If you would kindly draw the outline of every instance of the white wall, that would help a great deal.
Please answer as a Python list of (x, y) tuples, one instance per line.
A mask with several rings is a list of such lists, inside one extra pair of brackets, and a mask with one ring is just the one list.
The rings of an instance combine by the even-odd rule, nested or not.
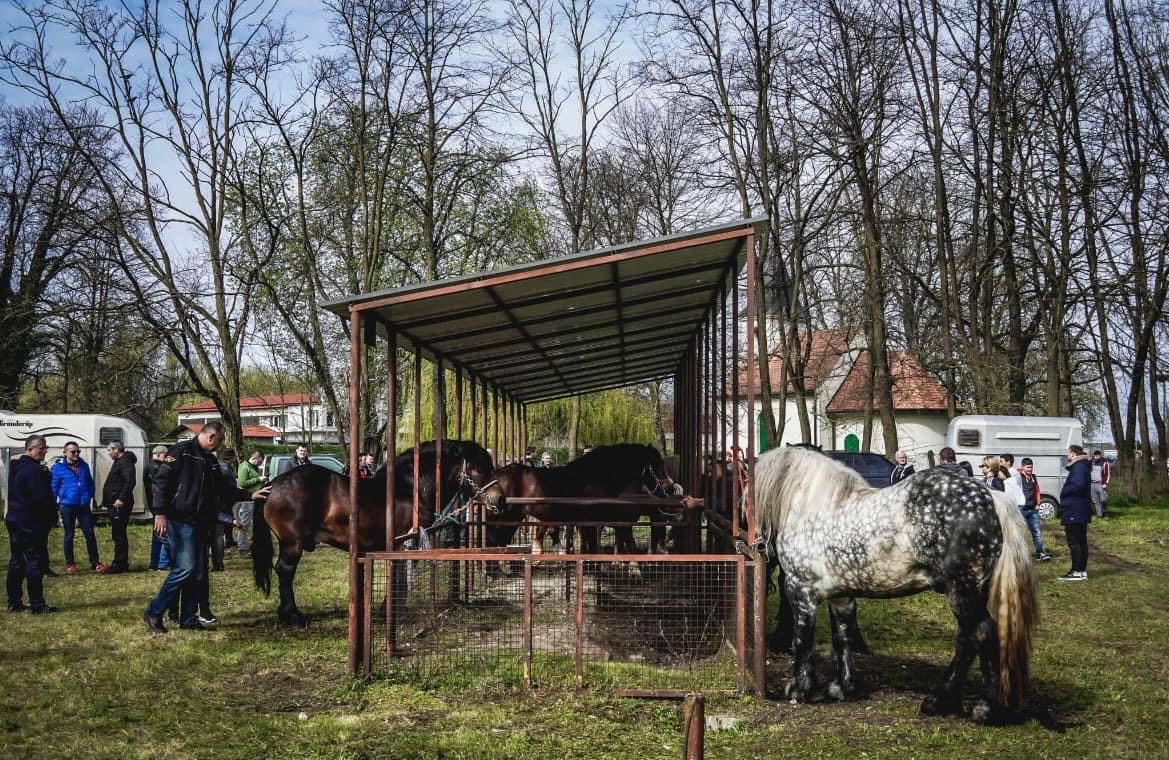
[[(936, 454), (945, 444), (948, 419), (944, 412), (901, 412), (896, 414), (898, 447), (908, 454), (910, 462), (919, 470), (929, 466), (927, 452), (932, 450)], [(863, 416), (858, 415), (832, 416), (831, 423), (823, 433), (822, 444), (825, 449), (844, 449), (846, 435), (853, 434), (863, 441)], [(874, 418), (872, 429), (872, 451), (892, 458), (893, 452), (883, 452), (883, 428), (879, 419)]]
[[(901, 412), (896, 415), (899, 447), (907, 452), (912, 463), (920, 469), (928, 466), (927, 452), (931, 450), (936, 454), (945, 444), (948, 419), (944, 412)], [(845, 437), (851, 432), (863, 441), (863, 415), (834, 415), (830, 417), (814, 412), (810, 403), (809, 414), (813, 427), (819, 427), (814, 433), (812, 442), (827, 450), (845, 448)], [(754, 414), (748, 415), (745, 402), (736, 405), (740, 429), (738, 444), (746, 452), (749, 437), (756, 434), (755, 420), (762, 406), (757, 400), (753, 406)], [(779, 445), (802, 442), (795, 402), (790, 400), (786, 404), (786, 423)], [(882, 433), (883, 429), (878, 418), (873, 420), (872, 451), (884, 455)], [(779, 404), (773, 400), (773, 410), (778, 418)], [(890, 459), (894, 452), (888, 452)]]

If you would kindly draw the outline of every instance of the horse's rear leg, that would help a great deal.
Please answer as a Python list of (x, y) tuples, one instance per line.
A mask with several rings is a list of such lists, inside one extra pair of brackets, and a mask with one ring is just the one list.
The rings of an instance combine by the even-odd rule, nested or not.
[(829, 695), (841, 701), (851, 698), (855, 691), (855, 674), (853, 668), (853, 643), (849, 632), (856, 629), (856, 601), (851, 598), (838, 598), (829, 601), (834, 655), (837, 667), (838, 680), (829, 687)]
[(806, 701), (812, 694), (815, 685), (814, 670), (814, 642), (817, 601), (810, 590), (798, 585), (789, 574), (785, 579), (785, 592), (792, 605), (795, 615), (793, 647), (795, 657), (792, 671), (793, 679), (788, 685), (785, 692), (786, 696), (798, 702)]
[(280, 597), (280, 605), (278, 609), (278, 616), (281, 623), (303, 628), (307, 625), (307, 620), (297, 607), (294, 594), (293, 585), (298, 564), (302, 555), (301, 548), (299, 544), (289, 547), (281, 546), (279, 558), (275, 565), (275, 571), (278, 577)]
[[(982, 653), (984, 678), (992, 696), (997, 692), (997, 631), (986, 609), (986, 597), (974, 589), (963, 589), (952, 587), (947, 591), (948, 602), (958, 624), (955, 642), (955, 651), (942, 683), (934, 694), (924, 700), (920, 710), (925, 714), (932, 715), (961, 714), (962, 710), (961, 691), (974, 657)], [(989, 669), (986, 662), (988, 654), (990, 662)], [(985, 706), (986, 713), (991, 708)]]

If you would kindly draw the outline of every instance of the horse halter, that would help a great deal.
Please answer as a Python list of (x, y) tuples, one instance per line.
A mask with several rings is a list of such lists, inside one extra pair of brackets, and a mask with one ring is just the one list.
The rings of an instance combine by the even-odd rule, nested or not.
[(473, 495), (469, 498), (468, 503), (477, 501), (482, 504), (487, 511), (493, 515), (499, 515), (502, 511), (497, 497), (490, 497), (485, 493), (488, 489), (498, 484), (499, 479), (494, 479), (475, 490)]
[[(642, 484), (643, 488), (647, 494), (661, 498), (668, 498), (676, 495), (674, 486), (676, 485), (669, 477), (659, 478), (656, 471), (651, 463), (647, 462), (642, 473), (643, 480)], [(652, 480), (654, 487), (650, 489), (649, 484)]]

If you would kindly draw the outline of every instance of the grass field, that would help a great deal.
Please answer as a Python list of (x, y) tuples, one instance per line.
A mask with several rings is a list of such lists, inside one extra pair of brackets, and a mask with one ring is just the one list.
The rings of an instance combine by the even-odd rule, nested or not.
[[(0, 613), (0, 758), (312, 757), (327, 758), (673, 758), (681, 756), (680, 707), (675, 703), (625, 700), (598, 693), (504, 691), (488, 686), (419, 690), (405, 683), (354, 681), (345, 672), (345, 554), (326, 549), (305, 557), (298, 580), (298, 602), (313, 619), (308, 631), (287, 631), (275, 625), (275, 602), (254, 590), (247, 562), (229, 555), (226, 572), (213, 574), (213, 605), (221, 621), (217, 631), (149, 635), (139, 616), (164, 575), (144, 570), (148, 530), (137, 526), (131, 534), (135, 573), (106, 577), (89, 572), (48, 580), (46, 596), (62, 612), (47, 616)], [(1044, 526), (1053, 561), (1040, 566), (1042, 604), (1026, 723), (989, 729), (956, 719), (923, 718), (918, 713), (919, 700), (935, 685), (950, 656), (954, 624), (940, 595), (925, 595), (894, 601), (861, 601), (860, 620), (875, 655), (858, 659), (867, 688), (857, 702), (798, 705), (749, 697), (708, 698), (706, 712), (740, 719), (733, 729), (706, 733), (707, 758), (806, 757), (1107, 757), (1169, 757), (1169, 508), (1129, 507), (1090, 527), (1089, 581), (1065, 585), (1054, 579), (1068, 568), (1060, 526)], [(777, 656), (769, 663), (769, 684), (778, 688), (789, 661)], [(52, 565), (61, 571), (59, 529), (51, 537)], [(104, 559), (111, 555), (107, 528), (99, 528)], [(2, 540), (0, 555), (7, 564), (7, 540)], [(822, 626), (820, 654), (829, 649)]]

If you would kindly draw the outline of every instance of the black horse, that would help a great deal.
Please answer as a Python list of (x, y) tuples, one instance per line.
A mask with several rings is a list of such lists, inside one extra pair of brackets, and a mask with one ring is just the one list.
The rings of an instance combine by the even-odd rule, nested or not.
[[(612, 497), (647, 494), (663, 497), (675, 495), (675, 485), (668, 475), (661, 454), (652, 446), (641, 444), (618, 444), (599, 447), (561, 467), (539, 468), (515, 464), (495, 470), (492, 483), (482, 491), (491, 521), (512, 522), (511, 526), (497, 525), (488, 530), (489, 543), (502, 546), (510, 541), (516, 530), (515, 524), (526, 515), (540, 521), (552, 523), (594, 522), (635, 522), (643, 516), (657, 517), (659, 509), (654, 505), (626, 505), (592, 506), (538, 503), (524, 506), (509, 505), (508, 499), (519, 497)], [(631, 527), (622, 526), (615, 528), (618, 552), (631, 553), (637, 551)], [(587, 554), (598, 551), (600, 529), (596, 527), (580, 528), (582, 548)], [(665, 529), (654, 525), (652, 530), (651, 549), (664, 542)], [(545, 531), (542, 526), (537, 528), (537, 546)]]
[[(293, 583), (302, 552), (314, 550), (319, 542), (348, 551), (351, 508), (349, 500), (349, 479), (323, 467), (307, 465), (285, 473), (272, 482), (268, 499), (256, 522), (252, 553), (254, 583), (267, 595), (271, 590), (270, 575), (274, 557), (271, 534), (275, 533), (279, 542), (279, 558), (275, 565), (280, 590), (279, 620), (284, 623), (303, 627), (307, 621), (294, 602)], [(465, 441), (443, 441), (441, 463), (440, 500), (443, 505), (444, 523), (465, 520), (462, 510), (482, 485), (489, 481), (492, 468), (491, 456), (476, 443)], [(373, 477), (358, 483), (358, 547), (361, 552), (385, 550), (386, 470), (383, 466)], [(410, 532), (413, 521), (413, 448), (395, 457), (394, 505), (395, 548), (402, 544)], [(421, 445), (419, 528), (426, 532), (436, 523), (435, 484), (436, 445), (432, 440)]]

